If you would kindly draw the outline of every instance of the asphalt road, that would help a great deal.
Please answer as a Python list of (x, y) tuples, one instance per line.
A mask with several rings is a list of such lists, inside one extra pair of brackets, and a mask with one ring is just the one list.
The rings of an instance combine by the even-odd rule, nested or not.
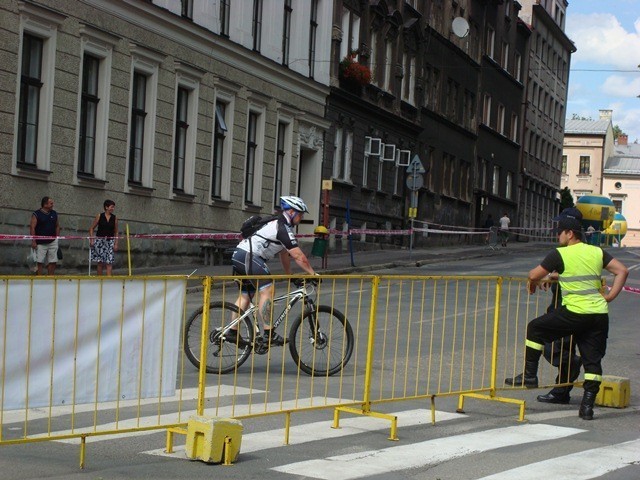
[[(639, 296), (625, 291), (611, 306), (611, 325), (607, 356), (604, 361), (605, 374), (627, 377), (631, 380), (631, 407), (624, 409), (597, 408), (595, 421), (585, 422), (577, 417), (577, 403), (582, 391), (577, 388), (571, 405), (549, 405), (536, 402), (534, 397), (542, 391), (510, 391), (510, 396), (527, 400), (527, 423), (518, 423), (516, 406), (467, 399), (464, 415), (456, 414), (457, 397), (437, 398), (438, 421), (435, 426), (429, 425), (428, 401), (405, 401), (380, 405), (380, 410), (399, 415), (399, 442), (389, 442), (388, 422), (367, 418), (344, 419), (342, 430), (330, 430), (331, 410), (295, 414), (292, 418), (291, 446), (282, 446), (283, 416), (245, 419), (243, 440), (245, 448), (236, 466), (226, 467), (148, 454), (163, 448), (165, 433), (155, 433), (110, 440), (88, 442), (85, 471), (78, 470), (79, 447), (72, 443), (48, 442), (0, 448), (0, 479), (72, 479), (221, 478), (259, 478), (267, 476), (271, 479), (310, 478), (452, 479), (517, 478), (544, 478), (565, 479), (604, 478), (611, 480), (640, 478), (640, 459), (627, 460), (628, 466), (603, 473), (593, 464), (607, 465), (612, 452), (640, 451), (640, 445), (624, 443), (638, 441), (638, 408), (640, 397), (635, 391), (639, 381), (640, 335), (636, 324)], [(496, 275), (523, 276), (543, 258), (541, 252), (517, 253), (502, 251), (497, 255), (460, 261), (399, 268), (367, 273), (385, 275)], [(632, 269), (628, 286), (640, 288), (639, 255), (630, 250), (621, 250), (615, 255)], [(197, 385), (197, 370), (186, 365), (185, 386)], [(188, 310), (197, 308), (201, 301), (201, 293), (188, 296)], [(399, 303), (399, 295), (407, 295), (402, 288), (390, 289), (389, 301)], [(339, 301), (343, 303), (348, 296), (345, 288)], [(362, 295), (366, 299), (369, 292), (365, 284)], [(386, 392), (394, 387), (384, 384), (381, 389)], [(436, 294), (439, 302), (443, 299), (444, 291)], [(295, 387), (284, 384), (285, 392)], [(348, 315), (353, 324), (357, 315)], [(588, 467), (586, 472), (579, 470), (581, 465)], [(400, 316), (412, 315), (407, 309)], [(366, 309), (358, 314), (367, 317)], [(513, 470), (525, 466), (524, 472)]]

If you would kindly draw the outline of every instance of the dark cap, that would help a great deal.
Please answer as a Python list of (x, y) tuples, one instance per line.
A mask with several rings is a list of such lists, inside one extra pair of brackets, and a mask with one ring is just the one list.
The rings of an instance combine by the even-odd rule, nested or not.
[(578, 233), (582, 231), (582, 225), (580, 220), (572, 217), (564, 217), (559, 219), (558, 224), (556, 230), (556, 234), (566, 230), (571, 230)]
[(569, 207), (564, 209), (560, 214), (552, 219), (554, 221), (559, 221), (566, 218), (580, 220), (583, 218), (582, 214), (577, 208), (573, 207)]

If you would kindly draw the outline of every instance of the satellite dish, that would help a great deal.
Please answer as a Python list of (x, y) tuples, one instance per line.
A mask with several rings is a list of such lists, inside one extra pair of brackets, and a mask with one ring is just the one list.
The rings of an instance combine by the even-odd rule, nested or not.
[(465, 18), (461, 17), (456, 17), (452, 23), (452, 28), (453, 32), (456, 36), (460, 38), (464, 38), (468, 35), (469, 31), (469, 24)]

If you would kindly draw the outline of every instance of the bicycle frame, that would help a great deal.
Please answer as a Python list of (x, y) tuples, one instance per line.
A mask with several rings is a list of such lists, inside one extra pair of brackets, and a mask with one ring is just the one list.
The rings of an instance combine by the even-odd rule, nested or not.
[[(272, 301), (274, 305), (287, 300), (287, 304), (278, 317), (272, 323), (272, 329), (276, 329), (285, 319), (292, 308), (301, 300), (305, 301), (305, 305), (313, 305), (314, 301), (310, 297), (315, 291), (315, 287), (312, 285), (300, 287), (294, 290), (282, 295), (274, 297)], [(253, 324), (257, 333), (259, 328), (255, 314), (257, 310), (258, 306), (251, 301), (249, 306), (244, 313), (233, 320), (222, 328), (223, 335), (230, 329), (236, 326), (244, 319), (249, 316), (253, 316)]]

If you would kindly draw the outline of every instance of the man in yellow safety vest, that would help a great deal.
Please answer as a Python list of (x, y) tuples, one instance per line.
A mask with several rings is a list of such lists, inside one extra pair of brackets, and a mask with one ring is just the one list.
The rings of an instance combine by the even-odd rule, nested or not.
[[(551, 272), (557, 272), (562, 294), (562, 304), (560, 308), (532, 320), (527, 327), (524, 373), (512, 379), (506, 379), (506, 383), (535, 389), (538, 385), (537, 371), (539, 359), (544, 350), (544, 344), (572, 334), (581, 352), (584, 371), (583, 396), (578, 415), (585, 420), (593, 420), (593, 407), (602, 379), (601, 361), (605, 354), (609, 323), (608, 304), (616, 298), (626, 282), (628, 270), (622, 263), (600, 248), (582, 242), (582, 226), (580, 220), (571, 214), (573, 209), (566, 209), (553, 220), (558, 220), (557, 233), (560, 246), (552, 252), (537, 266), (529, 272), (527, 288), (530, 294), (534, 294), (538, 286), (550, 278)], [(603, 268), (615, 276), (609, 292), (602, 290), (601, 277)]]

